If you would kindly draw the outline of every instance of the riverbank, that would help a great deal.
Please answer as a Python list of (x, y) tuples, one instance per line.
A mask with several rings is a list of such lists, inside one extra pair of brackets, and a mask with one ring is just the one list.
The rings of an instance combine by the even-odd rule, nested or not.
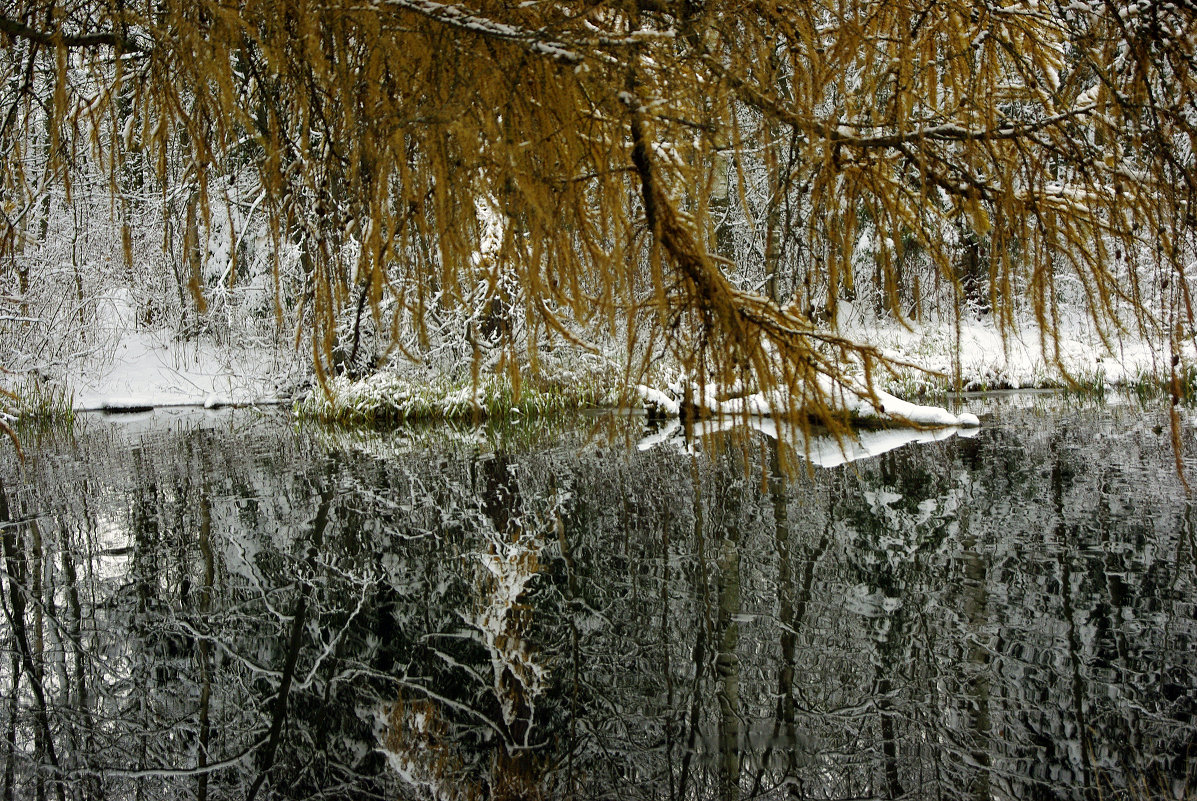
[[(975, 414), (948, 412), (949, 399), (967, 393), (1009, 390), (1066, 390), (1098, 395), (1122, 388), (1146, 398), (1171, 392), (1172, 364), (1166, 345), (1128, 334), (1105, 342), (1081, 320), (1063, 326), (1059, 338), (1045, 342), (1033, 323), (1003, 334), (987, 319), (909, 326), (856, 319), (848, 312), (844, 335), (874, 345), (894, 366), (873, 373), (874, 399), (866, 396), (863, 373), (856, 374), (857, 391), (825, 384), (819, 393), (854, 423), (866, 425), (911, 424), (928, 428), (977, 425)], [(616, 360), (589, 359), (568, 369), (559, 366), (525, 378), (519, 393), (508, 378), (489, 375), (455, 382), (414, 372), (383, 372), (355, 381), (339, 378), (328, 381), (323, 391), (315, 388), (296, 408), (301, 416), (346, 424), (380, 424), (417, 420), (526, 415), (597, 406), (642, 408), (648, 415), (664, 418), (707, 417), (725, 415), (786, 416), (795, 406), (780, 394), (694, 383), (683, 371), (658, 366), (647, 379), (627, 381), (627, 373)], [(1179, 355), (1177, 389), (1183, 400), (1192, 400), (1197, 382), (1197, 353), (1188, 341)]]
[[(581, 355), (542, 359), (535, 370), (525, 368), (520, 375), (444, 376), (408, 364), (355, 380), (337, 376), (321, 384), (313, 380), (301, 355), (286, 347), (230, 347), (203, 340), (183, 342), (164, 332), (141, 332), (131, 327), (115, 333), (114, 344), (106, 353), (62, 367), (52, 376), (27, 377), (8, 384), (22, 399), (10, 403), (9, 417), (57, 416), (85, 410), (124, 411), (178, 405), (216, 406), (290, 402), (301, 417), (350, 425), (391, 425), (423, 420), (540, 416), (580, 408), (633, 407), (663, 418), (731, 414), (768, 416), (791, 405), (781, 396), (692, 383), (680, 370), (657, 366), (648, 378), (632, 379), (615, 356)], [(974, 424), (972, 417), (946, 411), (949, 395), (1009, 389), (1067, 389), (1098, 393), (1123, 386), (1145, 396), (1163, 393), (1171, 378), (1171, 357), (1165, 346), (1129, 334), (1106, 343), (1079, 323), (1069, 325), (1056, 342), (1044, 345), (1034, 325), (1001, 335), (989, 321), (948, 322), (911, 327), (854, 318), (849, 309), (844, 326), (845, 335), (872, 344), (898, 367), (874, 374), (875, 403), (856, 393), (823, 387), (848, 417), (867, 423), (905, 422), (930, 427)], [(1179, 356), (1179, 390), (1187, 399), (1195, 383), (1197, 356), (1190, 341)]]

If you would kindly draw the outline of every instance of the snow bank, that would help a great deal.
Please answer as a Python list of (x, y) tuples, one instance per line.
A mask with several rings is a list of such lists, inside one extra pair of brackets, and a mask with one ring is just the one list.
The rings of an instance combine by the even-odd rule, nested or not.
[[(926, 389), (954, 389), (958, 375), (961, 389), (966, 391), (1008, 389), (1057, 388), (1069, 385), (1065, 374), (1087, 385), (1117, 386), (1149, 378), (1167, 377), (1170, 359), (1166, 346), (1142, 334), (1125, 333), (1104, 343), (1087, 320), (1061, 318), (1056, 342), (1047, 344), (1047, 352), (1055, 357), (1058, 348), (1058, 364), (1053, 364), (1046, 357), (1042, 332), (1033, 322), (1023, 321), (1016, 330), (1002, 334), (989, 318), (962, 320), (958, 332), (952, 321), (905, 328), (891, 321), (863, 320), (848, 311), (844, 315), (850, 321), (841, 332), (850, 338), (876, 346), (888, 357), (938, 373), (939, 377), (911, 368), (899, 368), (896, 376), (888, 379), (885, 388), (902, 393)], [(1181, 357), (1187, 364), (1197, 360), (1197, 351), (1192, 340), (1183, 343)]]
[(667, 417), (678, 417), (680, 413), (680, 404), (664, 392), (637, 383), (633, 388), (646, 409), (651, 413), (655, 413)]
[(135, 305), (127, 291), (120, 291), (102, 301), (106, 309), (100, 321), (112, 344), (106, 351), (67, 366), (61, 378), (74, 391), (74, 409), (131, 412), (164, 406), (202, 405), (207, 408), (276, 401), (278, 384), (295, 379), (302, 368), (300, 358), (292, 352), (262, 347), (231, 347), (203, 338), (181, 342), (168, 331), (138, 328)]

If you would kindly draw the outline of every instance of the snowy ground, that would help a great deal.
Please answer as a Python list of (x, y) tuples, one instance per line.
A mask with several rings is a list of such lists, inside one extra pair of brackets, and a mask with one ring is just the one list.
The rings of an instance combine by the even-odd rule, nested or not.
[[(991, 320), (968, 319), (960, 321), (957, 352), (957, 326), (953, 323), (929, 324), (908, 329), (894, 323), (876, 324), (854, 319), (850, 313), (844, 334), (878, 346), (886, 356), (940, 374), (936, 377), (913, 369), (900, 369), (897, 376), (880, 382), (901, 397), (936, 388), (959, 388), (965, 391), (1059, 387), (1068, 386), (1067, 376), (1088, 386), (1129, 384), (1141, 379), (1167, 377), (1171, 357), (1166, 344), (1129, 331), (1103, 342), (1084, 319), (1063, 319), (1058, 344), (1058, 366), (1044, 355), (1044, 344), (1037, 325), (1023, 321), (1016, 330), (1000, 333)], [(1179, 356), (1191, 365), (1197, 357), (1191, 338)], [(1054, 355), (1056, 345), (1048, 344), (1048, 353)]]
[(76, 410), (115, 409), (191, 404), (218, 405), (270, 402), (278, 399), (279, 389), (305, 368), (300, 357), (288, 347), (224, 347), (208, 339), (181, 341), (165, 330), (149, 331), (134, 326), (135, 310), (127, 294), (117, 294), (102, 301), (109, 307), (102, 318), (99, 340), (107, 343), (100, 351), (68, 366), (61, 376), (73, 395)]

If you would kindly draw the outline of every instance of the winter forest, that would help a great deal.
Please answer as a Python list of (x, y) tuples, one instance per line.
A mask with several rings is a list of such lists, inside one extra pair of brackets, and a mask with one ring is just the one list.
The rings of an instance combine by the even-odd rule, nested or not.
[[(11, 389), (67, 380), (80, 365), (110, 357), (120, 331), (157, 332), (173, 353), (243, 351), (251, 373), (294, 367), (327, 389), (331, 377), (419, 369), (425, 376), (498, 375), (519, 390), (615, 376), (659, 388), (683, 375), (702, 395), (759, 392), (772, 408), (826, 418), (837, 385), (866, 395), (910, 365), (993, 386), (1089, 378), (1097, 361), (1131, 343), (1149, 343), (1154, 358), (1125, 365), (1124, 373), (1169, 374), (1169, 360), (1188, 360), (1193, 324), (1188, 270), (1194, 257), (1194, 15), (1188, 3), (688, 3), (336, 3), (8, 2), (0, 19), (4, 42), (0, 145), (4, 154), (2, 239), (4, 370)], [(981, 321), (1008, 357), (1012, 340), (1031, 354), (1031, 375), (961, 375), (962, 326)], [(882, 330), (931, 332), (921, 351), (876, 341)]]
[(1197, 7), (1192, 0), (813, 0), (809, 2), (465, 0), (0, 0), (0, 789), (0, 799), (803, 799), (1197, 798), (1197, 543), (1191, 488), (1197, 469), (1197, 216)]

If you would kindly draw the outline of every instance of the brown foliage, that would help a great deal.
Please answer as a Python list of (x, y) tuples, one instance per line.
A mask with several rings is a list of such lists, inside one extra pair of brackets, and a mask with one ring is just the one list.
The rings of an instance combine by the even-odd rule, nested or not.
[[(391, 298), (421, 326), (425, 302), (476, 302), (480, 283), (501, 303), (520, 302), (538, 330), (566, 335), (593, 328), (628, 336), (630, 347), (664, 340), (680, 359), (719, 381), (791, 387), (797, 403), (821, 405), (818, 375), (845, 377), (856, 364), (858, 385), (868, 385), (883, 355), (836, 335), (833, 312), (840, 294), (853, 291), (857, 240), (867, 225), (877, 232), (876, 275), (887, 306), (901, 317), (904, 250), (917, 251), (937, 277), (959, 288), (963, 261), (951, 230), (985, 241), (987, 279), (988, 301), (1005, 327), (1022, 301), (1050, 332), (1060, 281), (1079, 283), (1093, 320), (1107, 333), (1131, 321), (1192, 324), (1185, 254), (1192, 254), (1195, 121), (1194, 5), (1123, 6), (1114, 0), (1063, 5), (1030, 0), (820, 0), (812, 3), (694, 2), (524, 3), (483, 0), (458, 4), (416, 0), (162, 0), (133, 2), (10, 0), (0, 17), (6, 48), (2, 121), (8, 249), (22, 209), (35, 201), (38, 178), (24, 171), (21, 144), (38, 105), (47, 110), (59, 177), (86, 151), (99, 154), (115, 176), (131, 147), (146, 155), (165, 191), (191, 185), (206, 212), (209, 175), (239, 167), (257, 172), (277, 243), (297, 243), (307, 275), (307, 328), (318, 363), (329, 359), (338, 310), (364, 296), (377, 312)], [(825, 296), (814, 302), (753, 292), (732, 280), (735, 264), (717, 247), (712, 188), (725, 181), (747, 215), (745, 173), (763, 163), (769, 174), (770, 209), (793, 197), (810, 212), (781, 235), (798, 241)], [(478, 201), (491, 204), (505, 219), (496, 258), (480, 259)], [(1166, 308), (1150, 308), (1139, 282), (1148, 274), (1169, 291)], [(519, 298), (500, 295), (497, 265), (517, 277)], [(348, 271), (336, 257), (351, 240), (361, 245), (357, 266)], [(826, 308), (831, 326), (811, 322)]]

